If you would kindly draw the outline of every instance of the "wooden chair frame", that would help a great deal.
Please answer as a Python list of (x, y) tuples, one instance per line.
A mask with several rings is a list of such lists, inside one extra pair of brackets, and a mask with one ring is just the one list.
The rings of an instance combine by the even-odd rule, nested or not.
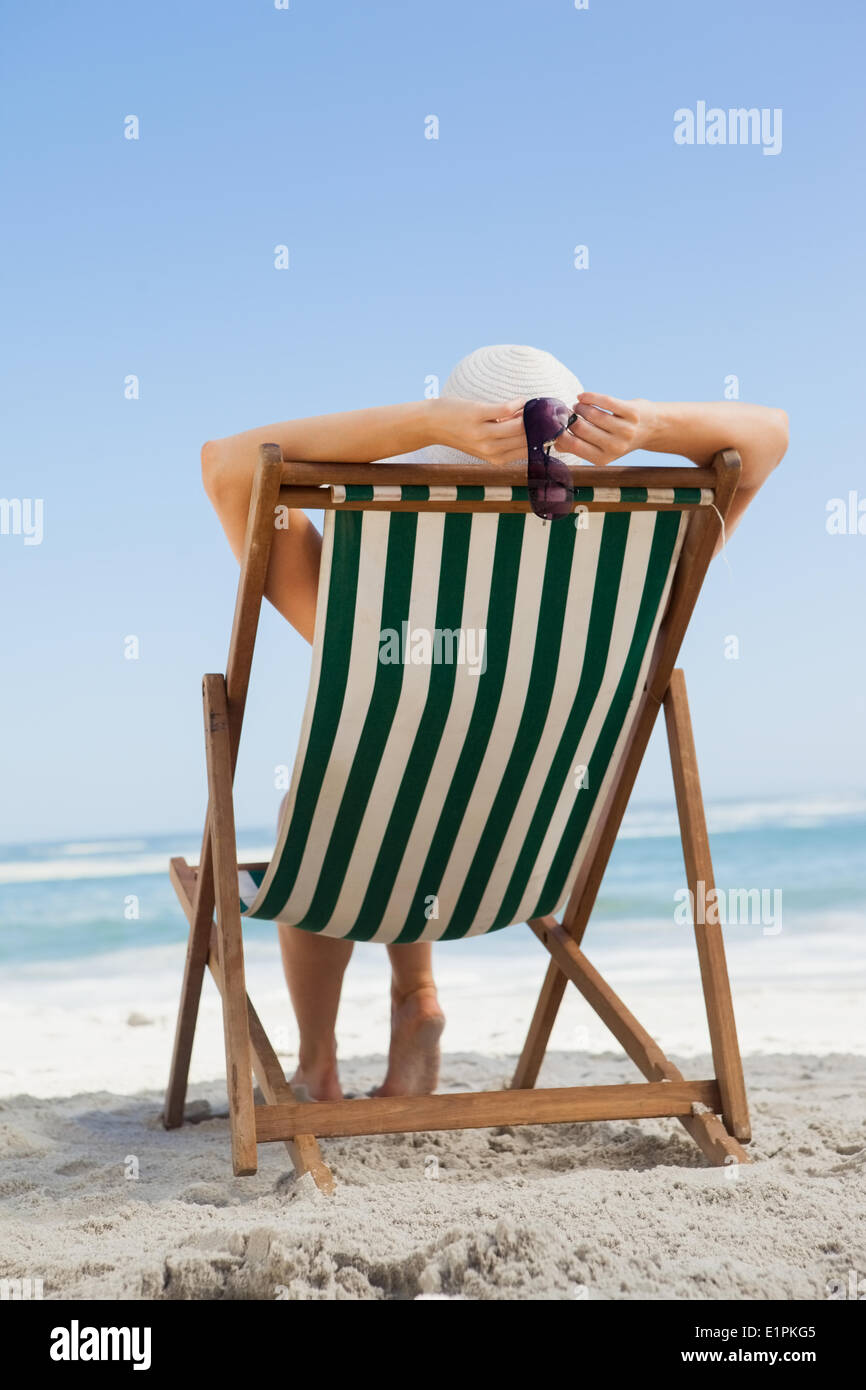
[[(694, 922), (714, 1070), (712, 1079), (687, 1081), (585, 957), (580, 945), (659, 709), (664, 708), (687, 879), (694, 901), (698, 883), (712, 890), (713, 873), (684, 677), (674, 665), (722, 525), (738, 483), (741, 461), (733, 449), (717, 453), (710, 468), (610, 467), (604, 470), (604, 487), (711, 487), (716, 507), (696, 507), (690, 517), (665, 616), (659, 630), (628, 743), (617, 764), (597, 825), (561, 920), (549, 915), (528, 924), (552, 957), (510, 1089), (492, 1092), (365, 1099), (312, 1104), (298, 1102), (246, 992), (238, 879), (237, 861), (232, 784), (277, 510), (282, 506), (333, 509), (331, 483), (522, 485), (526, 479), (521, 464), (492, 468), (446, 464), (427, 466), (392, 464), (329, 465), (283, 461), (277, 445), (265, 444), (254, 479), (226, 672), (205, 676), (203, 686), (208, 803), (199, 867), (173, 858), (169, 872), (191, 927), (163, 1122), (168, 1129), (182, 1125), (190, 1059), (205, 968), (209, 967), (222, 997), (233, 1167), (236, 1176), (256, 1172), (258, 1143), (285, 1141), (297, 1174), (310, 1172), (321, 1190), (333, 1191), (333, 1179), (316, 1142), (321, 1137), (668, 1116), (676, 1116), (713, 1164), (748, 1163), (749, 1116), (720, 925)], [(644, 1083), (534, 1090), (567, 981), (574, 983), (646, 1078)], [(342, 509), (527, 511), (526, 502), (342, 502)], [(598, 486), (598, 469), (582, 466), (570, 469), (575, 486)], [(587, 510), (630, 510), (639, 503), (587, 503)], [(253, 1075), (266, 1103), (254, 1104)]]

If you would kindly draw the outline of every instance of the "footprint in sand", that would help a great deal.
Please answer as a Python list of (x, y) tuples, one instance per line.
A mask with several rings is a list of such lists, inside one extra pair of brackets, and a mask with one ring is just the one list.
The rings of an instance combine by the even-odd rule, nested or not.
[(91, 1171), (98, 1166), (95, 1162), (83, 1158), (71, 1161), (58, 1167), (54, 1170), (57, 1175), (64, 1176), (74, 1176)]

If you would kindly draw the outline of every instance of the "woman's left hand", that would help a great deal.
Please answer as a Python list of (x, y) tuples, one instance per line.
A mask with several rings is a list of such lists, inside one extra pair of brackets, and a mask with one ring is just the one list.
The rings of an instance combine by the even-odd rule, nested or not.
[(650, 432), (650, 423), (653, 407), (650, 401), (641, 399), (625, 400), (594, 392), (583, 392), (571, 408), (578, 417), (570, 427), (557, 438), (553, 446), (555, 451), (573, 454), (591, 464), (602, 466), (613, 462), (634, 450), (644, 447)]

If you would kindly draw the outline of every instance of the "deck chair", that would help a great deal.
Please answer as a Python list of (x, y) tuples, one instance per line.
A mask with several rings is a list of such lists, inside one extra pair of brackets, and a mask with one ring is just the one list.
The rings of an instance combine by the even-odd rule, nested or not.
[[(257, 1171), (257, 1144), (283, 1140), (298, 1173), (310, 1172), (325, 1192), (334, 1185), (317, 1140), (333, 1136), (676, 1116), (713, 1164), (748, 1162), (749, 1120), (721, 929), (704, 921), (694, 927), (714, 1068), (711, 1079), (686, 1080), (589, 962), (580, 945), (657, 713), (664, 706), (688, 885), (710, 891), (713, 875), (684, 679), (673, 666), (740, 474), (737, 453), (723, 450), (709, 467), (574, 467), (575, 515), (545, 525), (529, 509), (524, 466), (395, 463), (325, 465), (284, 461), (276, 445), (264, 445), (254, 481), (226, 673), (203, 678), (208, 807), (199, 866), (173, 858), (169, 871), (191, 928), (164, 1119), (168, 1129), (182, 1124), (189, 1062), (205, 965), (222, 995), (233, 1168), (237, 1176)], [(377, 943), (462, 938), (526, 922), (551, 956), (544, 983), (509, 1090), (306, 1104), (296, 1099), (245, 989), (242, 916), (287, 922), (307, 931)], [(325, 521), (310, 683), (297, 756), (273, 856), (268, 864), (237, 864), (232, 783), (273, 532), (295, 507), (324, 509)], [(534, 1089), (553, 1024), (568, 981), (575, 985), (647, 1079), (633, 1084)], [(254, 1076), (265, 1102), (255, 1104)]]

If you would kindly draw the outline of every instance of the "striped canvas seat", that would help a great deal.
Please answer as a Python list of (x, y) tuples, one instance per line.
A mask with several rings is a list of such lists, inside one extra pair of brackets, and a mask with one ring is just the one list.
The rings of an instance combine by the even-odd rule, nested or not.
[[(331, 936), (386, 943), (449, 939), (480, 934), (556, 911), (566, 897), (592, 832), (609, 776), (628, 734), (681, 546), (688, 510), (712, 502), (712, 491), (622, 489), (646, 509), (587, 513), (546, 525), (528, 513), (326, 511), (311, 678), (299, 747), (273, 858), (266, 872), (241, 872), (239, 887), (243, 912)], [(442, 492), (480, 501), (484, 488), (424, 488), (375, 488), (389, 502)], [(334, 487), (335, 502), (373, 498), (372, 487)], [(497, 494), (525, 498), (525, 489), (487, 489)], [(592, 501), (593, 489), (579, 489), (575, 501)], [(660, 503), (683, 503), (685, 510), (655, 510)]]

